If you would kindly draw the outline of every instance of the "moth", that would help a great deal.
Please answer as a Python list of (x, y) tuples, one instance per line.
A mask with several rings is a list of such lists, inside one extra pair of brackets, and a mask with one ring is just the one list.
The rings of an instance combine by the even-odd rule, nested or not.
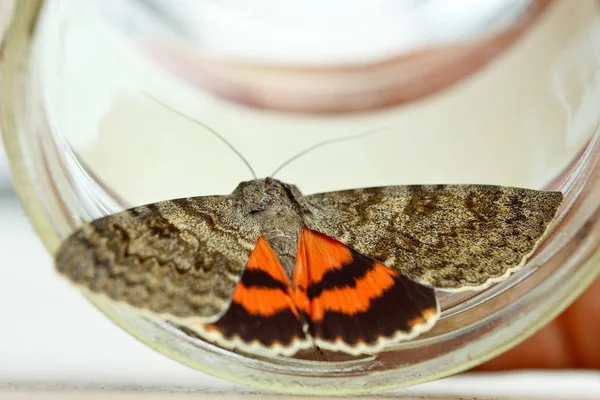
[(302, 349), (313, 347), (355, 355), (380, 351), (385, 345), (413, 338), (432, 327), (440, 314), (434, 288), (453, 291), (481, 289), (503, 279), (523, 264), (554, 218), (563, 198), (562, 193), (496, 186), (464, 185), (395, 186), (338, 191), (304, 196), (297, 187), (270, 177), (241, 183), (231, 195), (184, 198), (137, 207), (87, 223), (63, 242), (55, 257), (57, 270), (81, 288), (171, 320), (180, 321), (204, 338), (226, 348), (291, 356)]
[(389, 345), (414, 338), (433, 327), (441, 313), (435, 290), (458, 291), (482, 289), (502, 280), (523, 265), (554, 219), (563, 200), (563, 193), (487, 185), (421, 185), (375, 187), (305, 195), (294, 185), (269, 177), (240, 183), (230, 195), (181, 198), (137, 207), (86, 223), (63, 242), (54, 257), (57, 271), (83, 290), (185, 326), (203, 338), (222, 347), (257, 354), (292, 356), (303, 350), (317, 349), (354, 355), (377, 353)]

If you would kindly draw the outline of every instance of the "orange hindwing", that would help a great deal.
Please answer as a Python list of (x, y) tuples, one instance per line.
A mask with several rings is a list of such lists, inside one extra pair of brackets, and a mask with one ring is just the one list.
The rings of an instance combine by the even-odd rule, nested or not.
[(318, 347), (355, 354), (381, 349), (387, 343), (401, 341), (415, 336), (431, 327), (439, 314), (434, 290), (407, 279), (395, 271), (351, 249), (342, 243), (327, 236), (307, 229), (301, 232), (293, 277), (293, 295), (299, 310), (304, 314), (309, 322), (310, 333)]
[(195, 324), (194, 330), (210, 340), (228, 348), (237, 348), (252, 352), (259, 350), (269, 353), (292, 355), (301, 349), (313, 347), (356, 354), (380, 350), (385, 344), (401, 341), (415, 336), (431, 327), (439, 315), (436, 297), (432, 289), (407, 279), (395, 271), (351, 249), (342, 243), (327, 236), (304, 228), (300, 234), (291, 288), (286, 273), (273, 250), (263, 236), (259, 239), (248, 261), (240, 282), (233, 295), (231, 305), (219, 320), (211, 324)]
[(219, 320), (212, 324), (196, 324), (192, 328), (201, 335), (227, 348), (236, 348), (252, 352), (259, 351), (289, 355), (296, 353), (299, 349), (312, 347), (311, 342), (306, 338), (298, 310), (293, 300), (288, 278), (272, 248), (262, 236), (250, 256), (240, 281), (233, 295), (231, 305)]

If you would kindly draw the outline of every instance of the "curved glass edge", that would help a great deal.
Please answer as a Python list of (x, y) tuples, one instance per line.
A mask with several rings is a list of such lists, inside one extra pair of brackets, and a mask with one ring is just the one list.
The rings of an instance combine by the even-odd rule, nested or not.
[[(506, 341), (492, 334), (462, 350), (464, 356), (459, 361), (453, 353), (435, 360), (439, 367), (435, 372), (414, 377), (401, 382), (386, 380), (370, 386), (360, 386), (361, 379), (357, 379), (357, 385), (333, 385), (329, 379), (312, 376), (287, 377), (285, 384), (268, 376), (261, 371), (253, 369), (251, 365), (238, 365), (234, 373), (211, 367), (209, 359), (190, 360), (189, 353), (193, 346), (188, 342), (177, 339), (173, 333), (158, 327), (156, 323), (133, 312), (127, 311), (96, 299), (89, 299), (116, 324), (153, 349), (193, 368), (224, 379), (261, 389), (296, 394), (327, 394), (332, 395), (363, 394), (409, 386), (437, 379), (463, 371), (494, 357), (524, 340), (556, 316), (584, 291), (599, 274), (600, 252), (596, 251), (560, 290), (549, 296), (540, 311), (532, 318), (524, 318), (516, 323), (515, 334)], [(2, 119), (3, 137), (11, 167), (15, 188), (34, 228), (48, 250), (52, 253), (60, 243), (54, 232), (43, 207), (36, 195), (35, 185), (28, 173), (16, 129), (16, 118), (10, 101), (2, 101), (0, 105)], [(13, 22), (8, 32), (4, 50), (6, 58), (4, 66), (5, 84), (2, 90), (4, 99), (13, 99), (24, 61), (27, 57), (29, 39), (43, 0), (31, 0), (18, 3)]]
[(2, 86), (2, 101), (0, 101), (0, 112), (2, 128), (2, 136), (7, 156), (15, 190), (23, 207), (32, 223), (33, 227), (47, 249), (52, 251), (58, 247), (60, 241), (54, 234), (45, 212), (37, 197), (34, 186), (27, 171), (16, 129), (16, 119), (13, 110), (13, 105), (10, 99), (14, 99), (14, 93), (17, 89), (13, 83), (17, 80), (22, 67), (28, 56), (27, 52), (30, 38), (38, 14), (44, 0), (31, 0), (24, 2), (18, 2), (15, 9), (13, 19), (6, 33), (3, 46), (4, 58), (3, 70), (1, 72), (4, 78)]

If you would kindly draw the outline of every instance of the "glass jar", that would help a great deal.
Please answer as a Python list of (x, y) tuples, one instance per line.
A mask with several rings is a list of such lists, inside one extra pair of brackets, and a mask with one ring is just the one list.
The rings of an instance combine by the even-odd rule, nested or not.
[[(600, 11), (597, 1), (466, 1), (460, 2), (383, 0), (364, 6), (343, 3), (299, 1), (250, 3), (245, 1), (33, 0), (19, 3), (6, 40), (2, 111), (3, 133), (16, 188), (33, 225), (50, 252), (84, 220), (94, 219), (133, 206), (170, 198), (230, 193), (240, 181), (253, 178), (249, 167), (262, 177), (284, 165), (277, 178), (298, 185), (305, 194), (349, 188), (420, 183), (480, 183), (560, 190), (567, 196), (556, 225), (527, 265), (504, 282), (480, 292), (450, 294), (439, 291), (443, 315), (432, 331), (373, 356), (342, 362), (319, 362), (288, 358), (253, 358), (227, 351), (193, 337), (165, 322), (142, 315), (97, 298), (88, 299), (123, 329), (163, 354), (206, 373), (255, 387), (289, 393), (332, 394), (365, 393), (421, 383), (468, 369), (521, 342), (564, 309), (598, 275), (599, 213), (600, 198), (597, 130), (600, 119)], [(230, 147), (212, 133), (213, 129), (226, 139)]]

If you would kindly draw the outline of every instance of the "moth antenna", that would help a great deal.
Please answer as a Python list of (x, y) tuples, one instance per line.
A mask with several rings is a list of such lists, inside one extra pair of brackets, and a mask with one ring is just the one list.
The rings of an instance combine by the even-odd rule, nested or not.
[(373, 134), (378, 133), (383, 130), (389, 126), (384, 126), (352, 135), (334, 138), (326, 140), (308, 147), (294, 155), (279, 166), (270, 176), (272, 178), (283, 169), (294, 161), (298, 159), (312, 151), (319, 148), (333, 143), (346, 141), (353, 140), (369, 136)]
[(212, 128), (204, 123), (189, 116), (165, 103), (160, 100), (149, 94), (144, 92), (143, 94), (152, 100), (161, 105), (172, 112), (202, 127), (207, 130), (219, 139), (228, 147), (240, 158), (250, 171), (254, 178), (257, 179), (257, 176), (254, 170), (248, 161), (227, 139)]

